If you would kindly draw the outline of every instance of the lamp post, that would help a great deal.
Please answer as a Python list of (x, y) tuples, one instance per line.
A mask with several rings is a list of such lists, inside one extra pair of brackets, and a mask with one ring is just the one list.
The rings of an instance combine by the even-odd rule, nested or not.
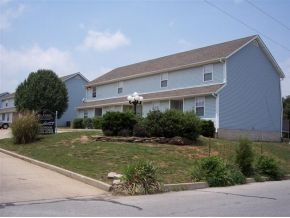
[(143, 97), (138, 95), (137, 91), (136, 93), (135, 91), (132, 96), (130, 94), (127, 98), (127, 99), (129, 102), (129, 103), (134, 105), (134, 113), (136, 116), (136, 110), (137, 104), (141, 104), (143, 100)]

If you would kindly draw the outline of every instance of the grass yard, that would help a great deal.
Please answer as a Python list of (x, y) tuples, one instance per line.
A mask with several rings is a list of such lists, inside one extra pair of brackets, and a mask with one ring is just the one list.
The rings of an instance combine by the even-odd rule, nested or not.
[[(196, 145), (192, 146), (180, 146), (157, 144), (118, 143), (114, 142), (96, 142), (90, 137), (101, 133), (94, 131), (83, 131), (79, 132), (69, 132), (52, 135), (43, 136), (35, 143), (24, 145), (14, 145), (12, 139), (4, 139), (0, 140), (0, 147), (20, 154), (64, 168), (105, 182), (109, 182), (106, 177), (109, 172), (113, 171), (121, 173), (128, 164), (140, 160), (145, 160), (152, 161), (158, 166), (161, 181), (167, 183), (190, 182), (190, 171), (195, 162), (198, 158), (205, 157), (209, 155), (218, 155), (230, 161), (234, 160), (236, 147), (239, 142), (216, 139), (211, 139), (200, 137)], [(281, 162), (282, 167), (290, 174), (290, 145), (286, 143), (261, 143), (257, 142), (253, 144), (256, 155), (264, 154), (268, 154), (274, 157)]]

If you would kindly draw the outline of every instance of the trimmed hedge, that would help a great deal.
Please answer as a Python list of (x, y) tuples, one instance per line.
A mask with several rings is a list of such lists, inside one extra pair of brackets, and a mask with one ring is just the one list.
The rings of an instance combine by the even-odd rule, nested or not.
[(195, 141), (200, 133), (200, 119), (195, 114), (191, 112), (187, 112), (183, 113), (182, 111), (176, 110), (167, 110), (164, 112), (157, 110), (153, 110), (155, 111), (150, 111), (144, 121), (148, 134), (153, 137), (162, 137), (171, 138), (177, 136), (183, 137)]
[(215, 129), (216, 131), (213, 121), (209, 120), (201, 120), (201, 135), (205, 137), (207, 137), (214, 138), (215, 134)]
[(137, 122), (136, 116), (131, 112), (107, 112), (103, 117), (102, 124), (102, 128), (104, 135), (109, 136), (132, 136), (133, 132), (133, 128), (134, 126)]

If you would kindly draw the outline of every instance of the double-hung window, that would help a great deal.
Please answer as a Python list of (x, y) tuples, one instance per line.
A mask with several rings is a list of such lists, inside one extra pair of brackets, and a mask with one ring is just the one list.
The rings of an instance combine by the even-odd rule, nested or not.
[(213, 79), (213, 65), (211, 64), (209, 65), (205, 65), (203, 68), (203, 81), (205, 82), (214, 80)]
[(123, 81), (119, 81), (118, 84), (118, 94), (124, 93), (123, 92)]
[(196, 115), (202, 117), (204, 116), (205, 110), (205, 98), (203, 97), (196, 97), (195, 102)]
[(161, 76), (161, 88), (166, 87), (167, 87), (168, 83), (167, 85), (168, 81), (168, 73), (162, 73)]

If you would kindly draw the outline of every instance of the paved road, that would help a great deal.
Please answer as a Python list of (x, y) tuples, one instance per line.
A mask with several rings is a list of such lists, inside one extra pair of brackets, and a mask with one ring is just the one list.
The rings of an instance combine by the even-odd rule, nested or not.
[(271, 216), (269, 217), (281, 216), (290, 217), (290, 180), (284, 181), (258, 183), (222, 188), (210, 188), (191, 191), (174, 192), (147, 196), (119, 197), (115, 196), (105, 196), (58, 199), (39, 201), (30, 201), (6, 204), (0, 204), (0, 215), (5, 216), (169, 216), (251, 216)]
[[(25, 204), (28, 202), (33, 202), (46, 200), (51, 201), (62, 199), (81, 197), (98, 197), (107, 194), (107, 193), (101, 190), (77, 181), (49, 170), (37, 166), (22, 160), (7, 155), (0, 152), (0, 205), (11, 204), (9, 203), (21, 204)], [(0, 209), (0, 215), (3, 213)]]

